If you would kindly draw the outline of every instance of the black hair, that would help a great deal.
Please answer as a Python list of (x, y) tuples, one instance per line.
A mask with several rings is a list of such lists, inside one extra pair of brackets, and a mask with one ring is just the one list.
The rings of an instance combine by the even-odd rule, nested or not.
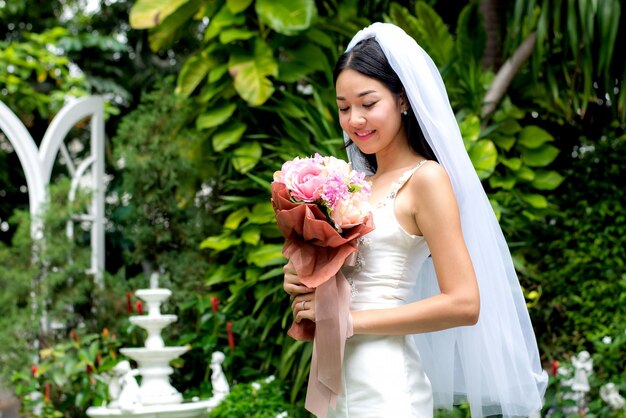
[[(349, 51), (343, 54), (336, 63), (333, 74), (334, 85), (342, 71), (346, 69), (351, 69), (380, 82), (390, 90), (397, 98), (404, 97), (408, 101), (402, 82), (389, 63), (377, 41), (372, 37), (359, 42)], [(428, 159), (437, 161), (434, 152), (426, 140), (411, 106), (409, 104), (406, 115), (402, 114), (403, 123), (411, 148), (419, 154)], [(364, 157), (371, 169), (375, 172), (377, 168), (376, 158), (374, 154), (367, 155), (358, 150), (360, 154)], [(350, 140), (346, 146), (350, 146), (354, 143)]]

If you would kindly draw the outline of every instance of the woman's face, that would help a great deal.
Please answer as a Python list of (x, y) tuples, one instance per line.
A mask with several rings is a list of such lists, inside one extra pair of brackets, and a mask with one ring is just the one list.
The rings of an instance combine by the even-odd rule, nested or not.
[(340, 123), (342, 128), (361, 151), (366, 154), (375, 154), (398, 145), (398, 140), (407, 141), (406, 134), (402, 125), (401, 112), (405, 110), (404, 101), (395, 95), (381, 82), (350, 69), (346, 69), (341, 72), (336, 81), (336, 92)]

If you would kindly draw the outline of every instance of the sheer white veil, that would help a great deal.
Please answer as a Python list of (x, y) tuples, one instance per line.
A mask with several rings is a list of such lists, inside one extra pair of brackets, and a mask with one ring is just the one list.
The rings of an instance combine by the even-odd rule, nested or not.
[[(414, 336), (427, 374), (432, 383), (435, 407), (450, 409), (453, 403), (469, 402), (473, 417), (500, 414), (507, 417), (525, 417), (540, 409), (547, 384), (547, 373), (542, 369), (535, 337), (526, 305), (505, 239), (485, 192), (467, 153), (439, 71), (425, 51), (399, 27), (391, 24), (375, 23), (357, 33), (345, 51), (351, 50), (359, 41), (373, 37), (378, 42), (391, 66), (401, 80), (412, 108), (427, 141), (450, 177), (459, 207), (463, 232), (479, 284), (481, 301), (480, 319), (475, 326), (457, 328)], [(421, 299), (440, 292), (430, 257), (417, 280), (416, 298)], [(368, 171), (363, 158), (354, 145), (347, 147), (354, 169)]]

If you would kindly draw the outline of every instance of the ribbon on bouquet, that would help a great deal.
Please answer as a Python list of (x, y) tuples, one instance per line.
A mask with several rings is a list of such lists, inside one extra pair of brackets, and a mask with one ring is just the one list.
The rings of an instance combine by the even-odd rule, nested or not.
[(353, 335), (353, 330), (349, 308), (350, 292), (350, 287), (346, 279), (340, 271), (332, 278), (316, 288), (315, 310), (316, 314), (316, 328), (310, 372), (305, 403), (305, 408), (320, 418), (325, 418), (330, 407), (335, 408), (337, 399), (341, 388), (341, 373), (346, 339)]
[(292, 201), (284, 184), (272, 183), (272, 203), (279, 229), (286, 240), (282, 252), (284, 256), (290, 259), (301, 283), (316, 290), (315, 304), (316, 322), (305, 320), (291, 325), (288, 335), (297, 340), (314, 342), (305, 408), (321, 418), (326, 418), (329, 406), (334, 408), (341, 386), (341, 370), (346, 339), (352, 335), (352, 326), (349, 308), (350, 296), (350, 286), (340, 270), (350, 256), (357, 251), (357, 239), (374, 229), (371, 213), (366, 217), (362, 223), (343, 230), (341, 234), (329, 223), (325, 214), (313, 203), (296, 203)]

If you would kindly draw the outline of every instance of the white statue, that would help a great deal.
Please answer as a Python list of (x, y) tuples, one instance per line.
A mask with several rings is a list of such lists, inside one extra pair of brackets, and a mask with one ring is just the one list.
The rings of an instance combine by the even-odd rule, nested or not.
[(590, 391), (588, 376), (592, 373), (593, 365), (593, 361), (588, 351), (583, 350), (577, 356), (572, 356), (571, 361), (575, 369), (573, 381), (571, 387), (573, 391), (578, 392), (586, 393)]
[(221, 352), (217, 351), (212, 354), (210, 367), (212, 371), (211, 379), (213, 392), (213, 396), (211, 397), (212, 405), (217, 405), (221, 400), (227, 396), (230, 391), (229, 385), (224, 374), (221, 366), (226, 356)]
[(578, 413), (578, 406), (584, 398), (584, 393), (578, 392), (572, 390), (572, 386), (574, 382), (574, 377), (572, 376), (572, 372), (569, 368), (562, 366), (558, 366), (557, 373), (560, 378), (560, 386), (566, 389), (563, 395), (563, 399), (573, 401), (572, 405), (563, 407), (563, 411), (567, 416)]
[(112, 370), (113, 375), (109, 382), (108, 388), (111, 401), (109, 407), (114, 408), (116, 407), (125, 410), (132, 409), (136, 406), (140, 405), (139, 386), (135, 377), (140, 373), (136, 370), (132, 369), (129, 361), (124, 360), (118, 363)]
[(618, 410), (623, 409), (626, 405), (626, 401), (620, 394), (616, 387), (614, 383), (608, 383), (600, 388), (600, 395), (603, 400), (608, 404), (611, 409)]

